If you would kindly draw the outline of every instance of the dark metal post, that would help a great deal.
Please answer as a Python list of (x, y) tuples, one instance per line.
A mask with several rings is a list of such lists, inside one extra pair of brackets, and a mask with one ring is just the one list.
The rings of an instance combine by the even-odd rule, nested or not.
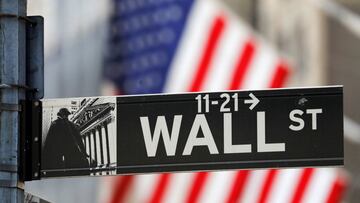
[[(14, 107), (18, 106), (19, 100), (25, 98), (24, 91), (16, 88), (2, 88), (0, 91), (0, 101), (2, 106), (0, 112), (0, 202), (19, 203), (24, 201), (23, 183), (19, 176), (19, 130), (19, 112), (20, 108), (15, 108), (3, 109), (6, 105)], [(2, 85), (11, 84), (25, 84), (25, 63), (26, 41), (25, 26), (26, 20), (22, 17), (26, 16), (26, 0), (0, 0), (0, 82)]]

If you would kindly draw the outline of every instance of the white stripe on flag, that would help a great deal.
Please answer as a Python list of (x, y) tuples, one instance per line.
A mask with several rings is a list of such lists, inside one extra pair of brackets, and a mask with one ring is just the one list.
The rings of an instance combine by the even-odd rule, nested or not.
[(209, 173), (207, 182), (201, 193), (199, 200), (199, 202), (205, 202), (203, 203), (210, 202), (225, 202), (225, 198), (227, 198), (227, 196), (231, 189), (233, 181), (235, 177), (236, 172), (234, 171), (224, 171), (222, 172), (215, 172)]
[(188, 187), (193, 179), (194, 175), (194, 173), (177, 173), (171, 175), (171, 179), (169, 184), (166, 189), (162, 203), (184, 203), (186, 199), (186, 195), (184, 195), (188, 193)]
[(204, 90), (212, 90), (210, 91), (224, 90), (228, 89), (229, 85), (229, 81), (231, 81), (233, 76), (231, 73), (234, 71), (238, 58), (242, 52), (245, 42), (250, 35), (249, 30), (242, 26), (238, 26), (237, 21), (226, 14), (226, 23), (227, 25), (223, 36), (220, 40), (218, 48), (215, 52), (213, 62), (210, 68), (208, 77), (206, 78), (204, 86), (203, 85)]
[(139, 175), (134, 178), (134, 183), (132, 188), (131, 189), (132, 194), (130, 199), (126, 199), (125, 203), (126, 202), (141, 202), (145, 203), (149, 202), (156, 187), (155, 186), (159, 178), (159, 175), (154, 175), (150, 174), (148, 175)]
[(214, 4), (210, 4), (205, 1), (200, 0), (198, 1), (194, 1), (194, 5), (190, 12), (186, 26), (173, 60), (167, 78), (164, 89), (164, 92), (170, 92), (174, 93), (187, 91), (187, 85), (191, 84), (194, 76), (194, 70), (197, 66), (204, 50), (208, 34), (211, 28), (214, 17), (218, 11)]
[(337, 173), (335, 168), (318, 168), (320, 169), (315, 169), (313, 176), (306, 190), (302, 199), (302, 203), (325, 203), (330, 194), (330, 191), (337, 178)]
[(241, 203), (255, 203), (258, 198), (259, 195), (266, 176), (268, 172), (267, 170), (253, 170), (255, 171), (250, 171), (249, 177), (247, 182), (246, 182), (243, 194), (239, 199), (238, 202)]
[(263, 42), (258, 42), (259, 46), (257, 46), (257, 51), (255, 51), (255, 54), (253, 59), (251, 63), (250, 61), (250, 66), (249, 70), (247, 74), (244, 78), (243, 88), (246, 89), (261, 89), (269, 87), (269, 83), (270, 84), (275, 72), (276, 66), (279, 59), (279, 58), (275, 53), (273, 49), (272, 49)]
[(301, 172), (304, 169), (283, 169), (285, 170), (280, 170), (271, 190), (269, 197), (268, 202), (281, 203), (286, 203), (290, 202), (294, 194), (297, 185), (296, 184), (300, 178)]

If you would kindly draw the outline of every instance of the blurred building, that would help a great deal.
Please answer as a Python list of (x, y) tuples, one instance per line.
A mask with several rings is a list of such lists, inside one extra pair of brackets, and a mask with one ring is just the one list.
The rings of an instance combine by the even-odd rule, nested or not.
[(104, 52), (105, 40), (107, 32), (107, 21), (110, 11), (109, 5), (110, 0), (97, 1), (95, 0), (78, 0), (74, 1), (68, 0), (28, 0), (28, 15), (43, 15), (45, 19), (45, 73), (46, 77), (45, 82), (45, 97), (49, 98), (54, 97), (86, 96), (99, 94), (101, 77), (102, 59)]

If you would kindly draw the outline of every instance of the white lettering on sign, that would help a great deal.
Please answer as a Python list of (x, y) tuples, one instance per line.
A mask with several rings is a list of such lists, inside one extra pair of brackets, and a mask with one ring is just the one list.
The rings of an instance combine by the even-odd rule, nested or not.
[(291, 111), (289, 115), (289, 116), (292, 121), (297, 123), (297, 125), (290, 124), (289, 128), (294, 131), (299, 131), (303, 129), (305, 125), (304, 120), (302, 118), (298, 117), (295, 116), (297, 115), (301, 115), (299, 116), (303, 115), (304, 112), (301, 110), (296, 109), (292, 111)]
[[(140, 121), (141, 125), (146, 149), (148, 157), (155, 157), (157, 150), (160, 136), (162, 136), (164, 143), (167, 156), (175, 156), (179, 135), (182, 119), (182, 115), (175, 115), (174, 118), (171, 133), (169, 132), (165, 116), (158, 116), (156, 121), (153, 135), (152, 136), (148, 117), (140, 117)], [(191, 155), (194, 147), (207, 147), (210, 154), (219, 154), (219, 152), (205, 114), (197, 114), (195, 117), (188, 136), (182, 155), (186, 156)], [(238, 144), (234, 145), (232, 142), (233, 135), (232, 128), (232, 113), (224, 113), (223, 118), (224, 130), (223, 128), (224, 148), (224, 154), (239, 153), (252, 153), (252, 144)], [(266, 143), (266, 137), (265, 112), (261, 111), (257, 113), (257, 152), (285, 152), (285, 143)], [(316, 116), (321, 111), (315, 110), (308, 113)], [(203, 136), (201, 137), (197, 137), (201, 129)], [(297, 113), (301, 115), (300, 109), (299, 111), (294, 111), (294, 115)], [(316, 127), (316, 122), (312, 125)]]
[(317, 130), (317, 114), (318, 114), (322, 113), (322, 109), (307, 109), (306, 112), (307, 114), (311, 114), (312, 116), (312, 130)]
[[(192, 150), (194, 146), (207, 146), (209, 150), (210, 154), (217, 154), (219, 153), (217, 148), (211, 131), (205, 116), (204, 114), (197, 114), (193, 123), (192, 127), (190, 131), (189, 136), (184, 149), (183, 154), (184, 155), (191, 155)], [(202, 130), (204, 137), (197, 137), (198, 133), (200, 129)]]
[[(298, 131), (302, 130), (305, 126), (305, 123), (302, 117), (301, 117), (304, 113), (304, 111), (297, 109), (293, 110), (292, 110), (289, 115), (290, 120), (296, 123), (296, 125), (292, 124), (289, 127), (290, 129), (294, 131)], [(317, 130), (317, 115), (322, 113), (322, 109), (307, 109), (306, 112), (306, 114), (311, 114), (311, 120), (312, 130)]]
[(224, 113), (224, 153), (228, 154), (229, 153), (249, 153), (252, 151), (251, 146), (251, 144), (232, 145), (232, 114), (230, 113)]
[(170, 137), (168, 129), (165, 118), (165, 116), (158, 116), (157, 119), (153, 136), (151, 134), (150, 126), (148, 117), (140, 117), (140, 120), (144, 138), (147, 153), (148, 157), (155, 157), (158, 145), (159, 140), (161, 134), (163, 139), (167, 156), (174, 156), (176, 151), (177, 144), (179, 133), (182, 117), (182, 115), (175, 115), (171, 132), (171, 137)]
[[(222, 112), (229, 112), (232, 110), (236, 112), (239, 108), (239, 102), (238, 93), (235, 93), (231, 95), (228, 93), (222, 93), (220, 96), (219, 100), (212, 100), (210, 103), (210, 98), (208, 93), (203, 96), (200, 94), (195, 97), (196, 102), (197, 100), (197, 105), (198, 113), (209, 113), (210, 109), (210, 107), (219, 105), (220, 103), (220, 107), (219, 111)], [(253, 106), (251, 109), (257, 104), (259, 100), (258, 101), (256, 97), (257, 103), (252, 105)], [(252, 93), (251, 98), (255, 97)], [(203, 112), (203, 105), (205, 110)], [(233, 103), (233, 107), (232, 104), (232, 102)]]
[(265, 128), (265, 112), (261, 111), (259, 112), (257, 112), (257, 147), (258, 152), (281, 152), (285, 151), (285, 143), (266, 143)]

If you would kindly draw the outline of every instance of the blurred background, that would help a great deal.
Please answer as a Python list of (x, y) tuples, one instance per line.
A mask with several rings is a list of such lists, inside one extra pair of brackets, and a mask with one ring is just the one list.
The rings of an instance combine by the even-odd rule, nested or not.
[(258, 89), (295, 86), (344, 85), (345, 168), (337, 168), (236, 171), (205, 173), (185, 173), (130, 176), (50, 179), (38, 181), (26, 182), (26, 191), (52, 202), (103, 202), (107, 203), (134, 202), (299, 202), (358, 202), (360, 198), (360, 163), (357, 158), (360, 154), (360, 110), (357, 105), (360, 101), (360, 68), (360, 0), (269, 0), (265, 1), (253, 0), (81, 0), (28, 0), (28, 15), (42, 15), (45, 19), (45, 98), (88, 96), (120, 94), (142, 94), (147, 93), (237, 89)]

